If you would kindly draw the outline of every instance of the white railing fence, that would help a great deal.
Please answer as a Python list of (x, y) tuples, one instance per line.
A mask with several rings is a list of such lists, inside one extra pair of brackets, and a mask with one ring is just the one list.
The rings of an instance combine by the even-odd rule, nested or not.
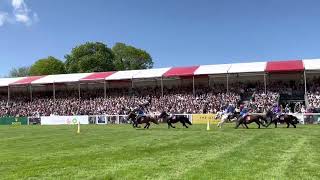
[[(85, 124), (96, 124), (100, 125), (113, 124), (131, 124), (131, 121), (127, 119), (127, 115), (91, 115), (89, 116), (57, 116), (35, 117), (28, 117), (28, 125), (35, 125), (39, 124), (44, 125), (70, 124), (77, 124), (79, 120), (79, 122)], [(290, 113), (298, 118), (300, 122), (300, 124), (320, 124), (320, 113)], [(191, 122), (193, 123), (193, 114), (175, 114), (178, 116), (183, 116), (188, 117)], [(256, 114), (260, 114), (264, 115), (261, 113), (253, 113)]]

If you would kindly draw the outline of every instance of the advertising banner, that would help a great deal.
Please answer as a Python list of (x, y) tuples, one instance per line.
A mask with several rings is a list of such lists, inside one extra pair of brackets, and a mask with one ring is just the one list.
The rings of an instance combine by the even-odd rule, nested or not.
[(1, 118), (0, 119), (0, 125), (27, 125), (28, 123), (28, 118), (26, 117), (3, 117)]
[(192, 123), (195, 124), (206, 124), (208, 120), (209, 120), (211, 124), (216, 124), (221, 121), (219, 120), (221, 119), (215, 119), (215, 114), (192, 114)]
[(78, 124), (79, 121), (81, 125), (82, 124), (89, 124), (89, 116), (45, 116), (41, 117), (41, 125), (71, 125)]

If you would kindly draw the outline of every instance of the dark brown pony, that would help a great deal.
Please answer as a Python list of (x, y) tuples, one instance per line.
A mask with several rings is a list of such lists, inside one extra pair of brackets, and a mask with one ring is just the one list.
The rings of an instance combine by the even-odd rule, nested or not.
[(243, 125), (248, 129), (247, 123), (248, 124), (255, 122), (258, 126), (259, 129), (261, 125), (265, 127), (267, 126), (265, 125), (267, 122), (267, 121), (265, 117), (261, 115), (248, 115), (243, 118), (238, 118), (238, 119), (236, 123), (236, 128), (235, 126), (236, 130), (240, 125)]
[(132, 111), (130, 112), (129, 113), (127, 117), (128, 120), (131, 120), (134, 128), (139, 128), (138, 124), (143, 124), (145, 123), (144, 129), (149, 129), (149, 128), (151, 124), (150, 122), (153, 122), (155, 124), (159, 124), (156, 117), (147, 116), (143, 116), (138, 119), (135, 118), (137, 118), (137, 114)]
[(296, 127), (295, 123), (296, 124), (300, 123), (299, 122), (298, 118), (292, 115), (285, 114), (281, 115), (277, 118), (275, 114), (273, 112), (269, 111), (268, 111), (266, 115), (267, 117), (271, 119), (270, 123), (267, 126), (267, 127), (273, 123), (275, 124), (275, 128), (277, 128), (278, 121), (279, 122), (283, 122), (287, 124), (287, 128), (291, 127), (290, 126), (290, 123), (295, 129)]
[(171, 128), (175, 128), (175, 126), (171, 125), (178, 122), (182, 123), (183, 126), (187, 128), (189, 127), (185, 124), (193, 125), (192, 124), (189, 119), (190, 118), (188, 118), (184, 116), (174, 116), (174, 118), (169, 118), (169, 114), (164, 111), (159, 115), (158, 119), (159, 118), (161, 118), (167, 121), (168, 127), (168, 128), (173, 127)]

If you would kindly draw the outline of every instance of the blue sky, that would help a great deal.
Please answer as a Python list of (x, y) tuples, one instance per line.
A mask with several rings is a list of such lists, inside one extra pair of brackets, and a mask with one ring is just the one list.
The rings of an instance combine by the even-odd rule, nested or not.
[(7, 75), (11, 68), (31, 64), (38, 59), (51, 55), (63, 60), (64, 55), (70, 52), (74, 46), (89, 41), (100, 41), (106, 43), (110, 48), (116, 42), (123, 42), (147, 50), (152, 56), (155, 62), (155, 67), (181, 66), (224, 63), (311, 58), (320, 58), (320, 0), (314, 0), (182, 0), (35, 0), (0, 0), (0, 75)]

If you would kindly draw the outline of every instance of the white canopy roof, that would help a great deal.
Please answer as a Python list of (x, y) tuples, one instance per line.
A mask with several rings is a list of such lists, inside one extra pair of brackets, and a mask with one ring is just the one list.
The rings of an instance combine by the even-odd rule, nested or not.
[(195, 72), (194, 75), (205, 75), (216, 74), (220, 74), (227, 73), (231, 65), (232, 64), (219, 64), (217, 65), (203, 65), (198, 68)]
[(303, 60), (304, 66), (306, 71), (307, 70), (320, 70), (320, 59), (309, 59), (307, 60)]
[(259, 72), (264, 72), (266, 67), (266, 62), (253, 62), (249, 63), (238, 63), (232, 64), (228, 72), (229, 73), (242, 73)]
[(24, 78), (25, 77), (18, 77), (16, 78), (0, 78), (0, 87), (5, 87), (9, 86), (9, 85), (14, 83)]
[(157, 69), (149, 69), (141, 70), (135, 74), (133, 76), (134, 79), (153, 78), (157, 78), (162, 77), (164, 73), (165, 73), (170, 69), (172, 68), (159, 68)]
[(32, 84), (45, 84), (60, 83), (77, 82), (81, 79), (88, 76), (92, 74), (93, 73), (77, 73), (73, 74), (65, 74), (53, 75), (49, 75), (37, 80), (33, 81)]
[(134, 75), (139, 73), (142, 70), (128, 70), (126, 71), (119, 71), (107, 77), (106, 80), (121, 80), (132, 79)]

